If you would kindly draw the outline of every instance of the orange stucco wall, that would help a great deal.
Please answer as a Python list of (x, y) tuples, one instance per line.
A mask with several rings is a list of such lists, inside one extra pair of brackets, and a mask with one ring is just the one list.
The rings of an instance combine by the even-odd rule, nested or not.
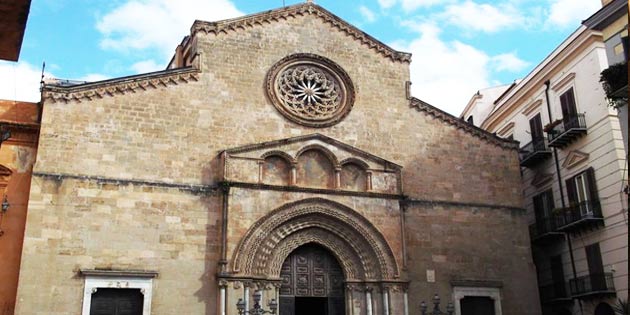
[(0, 188), (0, 199), (5, 193), (10, 206), (3, 216), (0, 228), (4, 233), (0, 238), (0, 285), (0, 315), (13, 314), (16, 296), (21, 255), (32, 171), (37, 149), (37, 142), (39, 130), (38, 117), (38, 105), (34, 103), (19, 102), (0, 100), (0, 131), (9, 130), (12, 136), (0, 145), (0, 165), (7, 168), (11, 171), (10, 175), (4, 177), (3, 181), (8, 180), (5, 188)]

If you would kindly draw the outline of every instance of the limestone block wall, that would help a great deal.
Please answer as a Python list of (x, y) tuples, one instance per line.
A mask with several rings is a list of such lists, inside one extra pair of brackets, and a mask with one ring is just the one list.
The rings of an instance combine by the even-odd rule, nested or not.
[(187, 314), (203, 314), (215, 311), (214, 297), (216, 293), (216, 268), (219, 257), (219, 216), (215, 209), (220, 209), (220, 199), (210, 194), (195, 194), (177, 189), (136, 184), (107, 183), (77, 178), (73, 179), (60, 179), (40, 176), (33, 179), (24, 247), (16, 314), (79, 314), (83, 300), (84, 278), (79, 275), (79, 269), (147, 270), (159, 273), (154, 282), (152, 314), (170, 314), (176, 309)]
[(454, 298), (454, 288), (458, 286), (477, 288), (496, 288), (500, 293), (502, 314), (540, 314), (540, 307), (536, 281), (536, 272), (531, 256), (525, 210), (519, 209), (478, 207), (461, 205), (436, 205), (417, 203), (408, 206), (405, 214), (410, 285), (409, 295), (414, 298), (410, 300), (410, 309), (418, 310), (421, 299), (429, 302), (435, 292), (439, 294), (445, 302)]

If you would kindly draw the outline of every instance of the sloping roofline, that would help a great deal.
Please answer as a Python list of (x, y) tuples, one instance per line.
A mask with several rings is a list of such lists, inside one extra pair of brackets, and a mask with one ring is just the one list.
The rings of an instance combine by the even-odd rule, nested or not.
[(481, 128), (491, 130), (492, 125), (498, 122), (497, 118), (510, 109), (514, 105), (507, 106), (509, 102), (523, 91), (527, 91), (526, 87), (532, 84), (549, 79), (550, 73), (557, 67), (559, 63), (565, 60), (573, 54), (577, 52), (580, 47), (593, 41), (601, 40), (601, 33), (599, 32), (590, 30), (583, 25), (581, 25), (567, 38), (558, 46), (542, 61), (533, 69), (519, 82), (498, 102), (485, 120), (480, 124)]
[(390, 166), (394, 169), (402, 169), (401, 165), (395, 163), (379, 157), (350, 145), (319, 133), (315, 133), (313, 134), (305, 135), (259, 143), (241, 146), (224, 150), (225, 153), (229, 154), (233, 154), (281, 146), (298, 142), (302, 142), (312, 140), (318, 140), (344, 149), (350, 151), (367, 159)]
[(408, 63), (411, 62), (411, 53), (397, 51), (380, 41), (340, 18), (334, 14), (320, 6), (311, 2), (307, 2), (262, 12), (235, 18), (212, 22), (196, 20), (191, 27), (191, 33), (193, 36), (198, 32), (217, 34), (232, 31), (237, 31), (258, 25), (262, 25), (276, 21), (284, 20), (289, 17), (293, 17), (307, 15), (313, 15), (328, 23), (372, 49), (393, 61), (404, 62)]

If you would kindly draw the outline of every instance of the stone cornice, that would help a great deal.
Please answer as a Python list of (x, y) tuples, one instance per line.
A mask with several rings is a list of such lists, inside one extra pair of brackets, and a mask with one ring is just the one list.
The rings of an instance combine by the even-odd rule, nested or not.
[(518, 142), (501, 138), (495, 135), (466, 122), (439, 109), (417, 98), (412, 98), (410, 102), (410, 106), (415, 108), (419, 111), (423, 112), (437, 119), (464, 131), (474, 136), (491, 143), (507, 149), (518, 149)]
[(45, 84), (43, 87), (43, 95), (42, 99), (46, 101), (57, 102), (82, 101), (103, 98), (107, 96), (113, 96), (166, 87), (199, 80), (199, 70), (191, 67), (186, 68), (172, 69), (144, 74), (124, 77), (101, 81), (74, 85), (70, 86), (63, 86), (52, 84)]
[(315, 4), (309, 2), (295, 5), (232, 19), (214, 22), (196, 21), (191, 28), (191, 32), (193, 36), (198, 32), (202, 32), (206, 34), (217, 34), (244, 29), (258, 25), (262, 25), (294, 17), (308, 15), (313, 15), (364, 44), (365, 45), (393, 61), (411, 63), (411, 54), (397, 51), (355, 27), (323, 8)]

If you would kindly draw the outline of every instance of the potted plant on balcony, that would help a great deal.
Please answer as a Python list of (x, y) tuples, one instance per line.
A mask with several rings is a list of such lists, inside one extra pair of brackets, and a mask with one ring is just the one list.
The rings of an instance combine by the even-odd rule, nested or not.
[(546, 125), (543, 129), (543, 131), (547, 133), (551, 133), (553, 129), (554, 128), (558, 125), (564, 121), (562, 119), (558, 119)]
[(618, 299), (617, 303), (613, 306), (613, 308), (616, 314), (623, 315), (628, 315), (629, 313), (628, 305), (627, 300)]
[(606, 97), (610, 106), (617, 108), (628, 103), (628, 65), (626, 61), (622, 63), (618, 63), (609, 67), (601, 72), (600, 77), (600, 81), (606, 94)]

